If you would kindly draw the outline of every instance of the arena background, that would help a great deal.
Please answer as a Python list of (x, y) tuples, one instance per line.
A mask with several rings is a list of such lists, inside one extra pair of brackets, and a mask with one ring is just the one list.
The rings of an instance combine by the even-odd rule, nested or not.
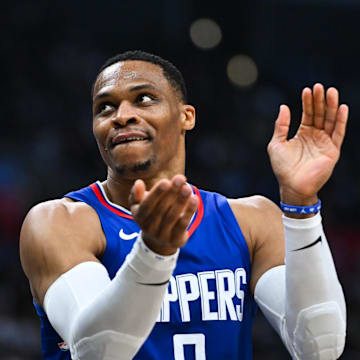
[[(309, 1), (303, 0), (224, 1), (220, 2), (180, 0), (136, 1), (32, 1), (8, 0), (2, 2), (1, 20), (2, 26), (0, 51), (2, 60), (0, 170), (0, 360), (25, 360), (40, 359), (39, 322), (35, 314), (28, 285), (20, 266), (18, 254), (18, 238), (20, 225), (28, 209), (37, 202), (58, 197), (72, 189), (77, 189), (105, 176), (105, 170), (91, 132), (91, 107), (90, 88), (98, 69), (109, 56), (130, 49), (143, 49), (160, 55), (173, 61), (183, 73), (188, 86), (190, 101), (197, 109), (197, 127), (188, 136), (188, 158), (187, 175), (192, 183), (234, 197), (258, 193), (278, 201), (277, 185), (269, 164), (266, 150), (280, 102), (289, 104), (293, 113), (293, 122), (296, 127), (300, 116), (300, 90), (319, 81), (326, 86), (335, 86), (341, 91), (341, 101), (350, 105), (350, 121), (341, 159), (331, 179), (321, 193), (325, 226), (348, 304), (348, 336), (343, 359), (360, 359), (360, 288), (358, 279), (360, 274), (359, 177), (359, 48), (360, 1), (356, 0)], [(256, 360), (289, 359), (276, 335), (259, 313), (254, 330), (254, 351)]]

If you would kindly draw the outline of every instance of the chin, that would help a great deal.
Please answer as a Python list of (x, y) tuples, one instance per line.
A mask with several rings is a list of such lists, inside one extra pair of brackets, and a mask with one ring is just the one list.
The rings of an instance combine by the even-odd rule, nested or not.
[(123, 176), (129, 176), (134, 175), (139, 176), (140, 174), (143, 175), (147, 174), (151, 169), (153, 166), (155, 162), (155, 157), (143, 161), (139, 161), (132, 164), (122, 164), (118, 166), (115, 167), (115, 171), (118, 175)]

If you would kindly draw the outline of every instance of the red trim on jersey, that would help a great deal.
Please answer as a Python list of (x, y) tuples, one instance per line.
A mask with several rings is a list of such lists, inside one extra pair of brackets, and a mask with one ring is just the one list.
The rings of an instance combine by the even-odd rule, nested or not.
[(134, 219), (132, 215), (127, 214), (124, 212), (111, 206), (105, 199), (103, 195), (96, 184), (94, 183), (95, 184), (91, 184), (90, 187), (93, 191), (100, 202), (107, 208), (116, 214), (122, 217), (130, 219)]
[[(94, 183), (90, 185), (90, 187), (98, 199), (105, 207), (113, 212), (118, 215), (122, 217), (134, 220), (133, 216), (126, 213), (112, 206), (108, 203), (99, 189), (96, 183)], [(204, 209), (202, 199), (198, 189), (194, 186), (192, 184), (193, 190), (194, 188), (195, 193), (199, 200), (199, 203), (197, 212), (196, 217), (194, 221), (190, 227), (188, 231), (188, 236), (190, 237), (199, 225), (203, 217), (204, 213)]]
[(199, 200), (198, 209), (196, 217), (193, 223), (190, 227), (188, 231), (188, 236), (190, 237), (199, 225), (203, 217), (204, 213), (204, 209), (202, 199), (198, 189), (194, 186), (192, 185), (195, 191), (195, 193)]

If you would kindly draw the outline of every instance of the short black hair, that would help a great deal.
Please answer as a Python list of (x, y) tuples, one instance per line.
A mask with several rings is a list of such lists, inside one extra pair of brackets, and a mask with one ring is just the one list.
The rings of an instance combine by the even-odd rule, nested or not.
[(180, 71), (169, 61), (164, 59), (159, 56), (146, 52), (139, 50), (133, 50), (118, 54), (110, 58), (103, 64), (98, 73), (95, 81), (93, 85), (93, 91), (97, 79), (100, 73), (106, 68), (118, 62), (130, 60), (136, 60), (148, 62), (157, 65), (161, 67), (164, 75), (174, 89), (180, 96), (181, 100), (185, 103), (187, 103), (187, 92), (185, 82), (183, 77)]

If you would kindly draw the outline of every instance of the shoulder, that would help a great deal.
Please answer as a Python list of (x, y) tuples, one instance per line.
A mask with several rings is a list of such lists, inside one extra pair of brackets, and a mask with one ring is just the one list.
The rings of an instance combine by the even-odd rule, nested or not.
[(94, 209), (90, 206), (82, 202), (76, 202), (67, 198), (61, 198), (40, 203), (31, 208), (24, 220), (20, 236), (21, 243), (30, 239), (32, 242), (46, 241), (48, 242), (60, 237), (64, 240), (70, 235), (73, 239), (76, 235), (80, 235), (85, 232), (88, 239), (98, 232), (101, 228), (99, 219)]
[(35, 230), (42, 226), (46, 228), (54, 226), (65, 221), (69, 225), (74, 224), (81, 225), (83, 221), (93, 220), (97, 218), (97, 214), (93, 208), (84, 202), (76, 201), (66, 198), (47, 201), (40, 203), (31, 208), (24, 220), (24, 225), (36, 225)]
[(256, 215), (262, 217), (274, 217), (278, 218), (281, 214), (281, 210), (279, 208), (274, 202), (267, 198), (263, 196), (259, 195), (256, 195), (247, 197), (234, 199), (227, 199), (235, 215), (249, 215), (251, 216)]
[(251, 257), (256, 249), (261, 246), (262, 243), (270, 238), (273, 233), (278, 233), (282, 231), (282, 223), (281, 210), (272, 200), (260, 195), (256, 195), (247, 197), (235, 199), (228, 199), (229, 204), (240, 227), (247, 241)]
[(235, 199), (228, 199), (231, 208), (234, 213), (235, 217), (242, 222), (246, 221), (245, 222), (249, 225), (256, 226), (260, 226), (265, 223), (275, 221), (276, 223), (281, 222), (281, 211), (279, 207), (272, 201), (264, 196), (258, 195), (253, 196)]
[(74, 266), (84, 261), (95, 261), (103, 253), (106, 245), (100, 222), (95, 211), (87, 204), (64, 198), (41, 203), (33, 207), (28, 213), (23, 223), (20, 234), (20, 258), (25, 273), (30, 281), (35, 297), (41, 301), (48, 286), (59, 276)]

